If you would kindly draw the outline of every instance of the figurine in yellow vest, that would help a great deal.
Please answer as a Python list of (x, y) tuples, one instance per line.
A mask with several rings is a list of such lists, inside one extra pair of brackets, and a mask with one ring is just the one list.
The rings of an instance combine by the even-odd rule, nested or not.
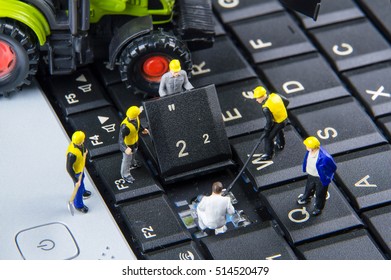
[(135, 155), (138, 149), (138, 141), (139, 137), (138, 134), (141, 127), (143, 134), (148, 134), (149, 132), (146, 128), (142, 128), (140, 124), (139, 115), (141, 111), (139, 107), (135, 106), (131, 106), (126, 113), (126, 117), (121, 124), (119, 137), (119, 141), (120, 149), (123, 154), (123, 157), (121, 167), (121, 175), (124, 180), (129, 183), (133, 183), (135, 179), (133, 177), (130, 172), (130, 170), (139, 167), (139, 163), (135, 160)]
[(85, 190), (84, 181), (84, 172), (86, 157), (88, 151), (84, 145), (85, 136), (84, 132), (80, 131), (75, 131), (72, 136), (71, 142), (68, 147), (66, 154), (67, 158), (66, 163), (66, 168), (73, 181), (76, 194), (75, 195), (72, 202), (76, 210), (77, 210), (83, 213), (88, 213), (88, 207), (84, 205), (83, 200), (91, 196), (91, 191)]
[(285, 138), (283, 128), (286, 126), (288, 115), (286, 107), (288, 106), (289, 102), (286, 98), (282, 97), (276, 93), (272, 93), (268, 95), (266, 89), (261, 86), (257, 86), (253, 91), (253, 97), (258, 103), (262, 105), (262, 110), (266, 118), (266, 124), (264, 128), (264, 143), (265, 143), (263, 156), (261, 156), (261, 160), (270, 160), (273, 156), (275, 142), (278, 149), (281, 150), (285, 147)]

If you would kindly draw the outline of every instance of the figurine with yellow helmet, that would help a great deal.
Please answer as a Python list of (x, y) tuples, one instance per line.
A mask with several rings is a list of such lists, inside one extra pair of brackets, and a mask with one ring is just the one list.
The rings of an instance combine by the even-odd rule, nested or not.
[(303, 171), (308, 174), (307, 182), (305, 188), (304, 194), (300, 194), (297, 201), (298, 204), (303, 205), (309, 203), (314, 195), (315, 193), (315, 205), (312, 214), (315, 216), (321, 214), (322, 211), (325, 205), (328, 188), (331, 181), (337, 168), (333, 158), (321, 145), (318, 139), (314, 135), (306, 138), (303, 142), (307, 150), (303, 163)]
[(264, 128), (264, 142), (265, 144), (263, 154), (261, 157), (261, 160), (269, 160), (273, 157), (275, 142), (278, 149), (281, 150), (285, 147), (285, 138), (283, 128), (286, 126), (288, 115), (286, 107), (288, 106), (289, 102), (287, 99), (281, 96), (276, 93), (272, 93), (269, 95), (264, 87), (258, 85), (253, 91), (253, 97), (258, 103), (262, 105), (262, 110), (266, 118), (266, 124)]
[(183, 92), (181, 91), (189, 90), (194, 88), (189, 81), (186, 71), (182, 70), (181, 67), (180, 61), (174, 58), (169, 64), (170, 71), (164, 74), (161, 78), (159, 89), (159, 96), (162, 97), (173, 94)]
[(147, 134), (150, 132), (141, 126), (139, 116), (141, 112), (140, 108), (136, 106), (132, 106), (128, 108), (126, 114), (126, 118), (122, 122), (120, 127), (119, 138), (119, 143), (120, 149), (123, 155), (121, 166), (121, 175), (124, 180), (129, 183), (133, 183), (135, 180), (131, 174), (129, 170), (139, 167), (140, 165), (136, 159), (135, 156), (138, 149), (138, 142), (139, 138), (138, 134), (141, 127), (143, 134)]
[(88, 151), (84, 145), (85, 137), (85, 133), (82, 131), (77, 131), (72, 134), (71, 142), (68, 147), (66, 154), (66, 168), (74, 183), (76, 194), (73, 200), (73, 204), (75, 209), (83, 213), (88, 213), (88, 207), (84, 205), (83, 199), (89, 198), (91, 196), (91, 192), (85, 189), (84, 182), (84, 170), (85, 166), (86, 158)]

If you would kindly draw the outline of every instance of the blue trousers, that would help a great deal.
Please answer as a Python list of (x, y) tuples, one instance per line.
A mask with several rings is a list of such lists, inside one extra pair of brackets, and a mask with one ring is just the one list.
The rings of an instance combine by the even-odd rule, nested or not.
[(82, 177), (80, 186), (77, 192), (74, 200), (74, 204), (75, 208), (83, 208), (84, 206), (83, 199), (83, 195), (85, 191), (84, 180), (85, 176), (84, 173), (79, 173), (75, 175), (77, 176), (75, 177), (79, 178), (80, 174), (83, 174)]

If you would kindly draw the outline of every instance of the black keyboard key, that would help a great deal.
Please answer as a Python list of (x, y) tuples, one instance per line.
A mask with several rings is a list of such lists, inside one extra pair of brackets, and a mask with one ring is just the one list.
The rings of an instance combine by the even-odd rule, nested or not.
[(212, 259), (219, 260), (256, 260), (275, 259), (288, 260), (297, 259), (297, 258), (288, 244), (276, 231), (270, 222), (265, 222), (258, 224), (252, 225), (242, 228), (233, 230), (217, 236), (211, 236), (201, 239), (201, 244), (206, 248)]
[[(305, 152), (305, 148), (300, 137), (295, 130), (291, 126), (287, 126), (284, 130), (286, 143), (285, 148), (281, 151), (276, 151), (272, 160), (264, 161), (260, 160), (264, 148), (263, 141), (256, 151), (249, 163), (244, 173), (249, 177), (255, 189), (264, 189), (282, 182), (289, 181), (304, 176), (304, 174), (301, 167)], [(256, 133), (246, 136), (235, 138), (230, 141), (234, 151), (238, 158), (237, 161), (240, 162), (241, 166), (247, 161), (249, 155), (259, 140), (263, 132), (259, 133)]]
[(337, 1), (322, 1), (321, 6), (317, 20), (315, 21), (311, 18), (301, 14), (298, 14), (304, 27), (308, 29), (336, 23), (350, 20), (363, 17), (365, 16), (362, 12), (352, 0), (339, 0)]
[(276, 91), (290, 100), (289, 109), (337, 98), (350, 95), (342, 84), (337, 76), (323, 58), (317, 53), (305, 55), (263, 64), (257, 68), (269, 82)]
[(52, 76), (45, 81), (44, 84), (45, 88), (55, 97), (56, 101), (62, 110), (65, 116), (93, 109), (110, 105), (108, 101), (105, 97), (104, 89), (101, 86), (95, 77), (87, 67), (86, 69), (79, 70), (70, 75)]
[(389, 145), (385, 145), (349, 154), (343, 156), (337, 157), (337, 163), (338, 167), (336, 177), (348, 195), (353, 206), (360, 211), (387, 203), (391, 203), (391, 190), (390, 186), (391, 178), (391, 173), (389, 171), (391, 164), (391, 149)]
[(177, 215), (172, 209), (169, 201), (165, 195), (161, 195), (122, 204), (118, 207), (127, 226), (142, 252), (164, 248), (170, 245), (191, 239), (191, 236), (182, 224)]
[(261, 191), (260, 194), (276, 219), (286, 234), (288, 238), (292, 243), (297, 244), (314, 239), (318, 239), (327, 235), (333, 234), (351, 228), (362, 226), (362, 222), (347, 202), (334, 183), (330, 184), (328, 190), (328, 196), (325, 207), (320, 215), (316, 216), (312, 216), (314, 198), (310, 204), (302, 205), (297, 205), (298, 196), (304, 192), (306, 181), (302, 180), (297, 182), (273, 188), (265, 191)]
[(192, 242), (188, 242), (163, 249), (144, 254), (145, 259), (152, 260), (204, 260), (204, 257), (198, 248), (198, 247), (194, 241), (190, 241)]
[(278, 1), (270, 0), (265, 0), (261, 1), (257, 0), (212, 0), (213, 7), (216, 12), (221, 19), (223, 23), (226, 23), (252, 17), (255, 17), (283, 10), (283, 8)]
[(385, 140), (369, 117), (355, 100), (349, 96), (345, 98), (330, 101), (292, 110), (290, 116), (291, 120), (295, 119), (300, 125), (303, 131), (303, 134), (316, 136), (330, 154), (341, 153), (385, 142)]
[(385, 63), (383, 64), (376, 64), (368, 67), (346, 72), (344, 74), (350, 84), (353, 88), (355, 92), (371, 114), (376, 117), (391, 113), (391, 79), (390, 81), (391, 73), (391, 63)]
[(383, 207), (363, 213), (363, 217), (364, 221), (368, 224), (369, 231), (372, 233), (383, 249), (390, 257), (391, 255), (391, 233), (390, 229), (391, 221), (391, 205)]
[(86, 136), (85, 143), (89, 152), (89, 156), (93, 157), (117, 151), (119, 151), (119, 146), (118, 141), (120, 121), (118, 117), (118, 113), (111, 107), (105, 107), (69, 116), (68, 120), (74, 130), (81, 130), (85, 132)]
[(150, 172), (141, 157), (140, 153), (137, 153), (136, 158), (142, 165), (141, 167), (131, 170), (131, 174), (135, 179), (134, 183), (130, 184), (128, 183), (121, 177), (120, 172), (122, 157), (122, 153), (117, 153), (93, 160), (93, 164), (97, 175), (105, 188), (110, 194), (114, 203), (118, 204), (126, 200), (137, 198), (156, 193), (163, 192), (163, 190), (159, 183), (153, 179)]
[(192, 52), (193, 68), (190, 80), (194, 87), (199, 87), (211, 84), (220, 85), (249, 78), (255, 78), (256, 76), (255, 72), (236, 47), (227, 36), (221, 36), (216, 38), (212, 48)]
[(229, 24), (236, 36), (242, 44), (245, 49), (251, 57), (254, 63), (261, 63), (273, 60), (284, 58), (291, 56), (315, 51), (314, 47), (295, 23), (286, 13), (275, 13), (275, 14), (249, 19)]
[(168, 182), (194, 176), (233, 164), (229, 142), (226, 134), (216, 91), (214, 86), (212, 85), (206, 87), (168, 96), (163, 98), (146, 101), (144, 104), (145, 111), (148, 121), (150, 133), (156, 154), (160, 173), (164, 180)]
[(226, 35), (226, 32), (223, 26), (216, 17), (214, 14), (213, 18), (215, 26), (215, 34), (216, 38), (218, 36), (222, 36)]
[(387, 137), (389, 142), (391, 142), (391, 116), (387, 116), (389, 117), (379, 118), (379, 120), (378, 121), (383, 130)]
[(106, 68), (106, 64), (104, 62), (100, 61), (95, 61), (94, 66), (96, 72), (100, 78), (100, 80), (106, 87), (110, 85), (118, 83), (122, 83), (121, 80), (120, 74), (118, 69), (116, 68), (113, 70)]
[(216, 88), (222, 113), (226, 131), (228, 137), (232, 137), (249, 133), (257, 130), (261, 130), (266, 124), (265, 118), (259, 105), (252, 97), (254, 88), (264, 84), (258, 79), (249, 79), (246, 80), (222, 86)]
[[(367, 19), (360, 19), (359, 20), (351, 21), (320, 28), (314, 29), (310, 31), (313, 35), (320, 46), (338, 71), (344, 71), (391, 59), (391, 49), (388, 43)], [(364, 33), (366, 37), (362, 37)]]
[(376, 244), (368, 234), (366, 230), (362, 229), (342, 234), (332, 237), (313, 242), (296, 247), (303, 255), (305, 259), (310, 260), (385, 260), (384, 256), (378, 248)]
[(376, 24), (383, 32), (387, 36), (390, 41), (391, 39), (391, 19), (390, 15), (391, 11), (391, 4), (389, 0), (355, 0), (361, 5), (363, 9)]
[[(127, 89), (125, 83), (116, 83), (118, 84), (108, 85), (107, 90), (116, 107), (119, 111), (122, 118), (125, 118), (127, 109), (132, 106), (136, 106), (140, 107), (145, 99), (145, 97), (142, 93), (136, 95), (132, 89)], [(142, 118), (144, 114), (140, 114), (140, 119)]]

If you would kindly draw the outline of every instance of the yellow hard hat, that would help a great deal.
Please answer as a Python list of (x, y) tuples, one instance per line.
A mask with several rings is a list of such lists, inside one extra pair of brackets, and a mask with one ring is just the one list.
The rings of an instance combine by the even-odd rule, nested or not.
[(73, 133), (72, 138), (72, 143), (74, 143), (76, 145), (80, 145), (84, 142), (85, 138), (85, 133), (81, 131), (77, 131)]
[(130, 106), (132, 107), (129, 107), (126, 113), (126, 116), (130, 119), (134, 119), (138, 117), (141, 111), (139, 107), (135, 106)]
[(261, 86), (256, 87), (253, 91), (254, 92), (253, 97), (255, 99), (263, 97), (266, 93), (267, 92), (265, 88)]
[(173, 61), (172, 59), (170, 63), (169, 64), (169, 69), (174, 72), (179, 72), (181, 69), (181, 65), (179, 60), (175, 59)]
[(320, 143), (318, 139), (316, 137), (312, 136), (311, 136), (307, 138), (303, 141), (303, 143), (307, 148), (314, 149), (318, 149), (320, 147)]

